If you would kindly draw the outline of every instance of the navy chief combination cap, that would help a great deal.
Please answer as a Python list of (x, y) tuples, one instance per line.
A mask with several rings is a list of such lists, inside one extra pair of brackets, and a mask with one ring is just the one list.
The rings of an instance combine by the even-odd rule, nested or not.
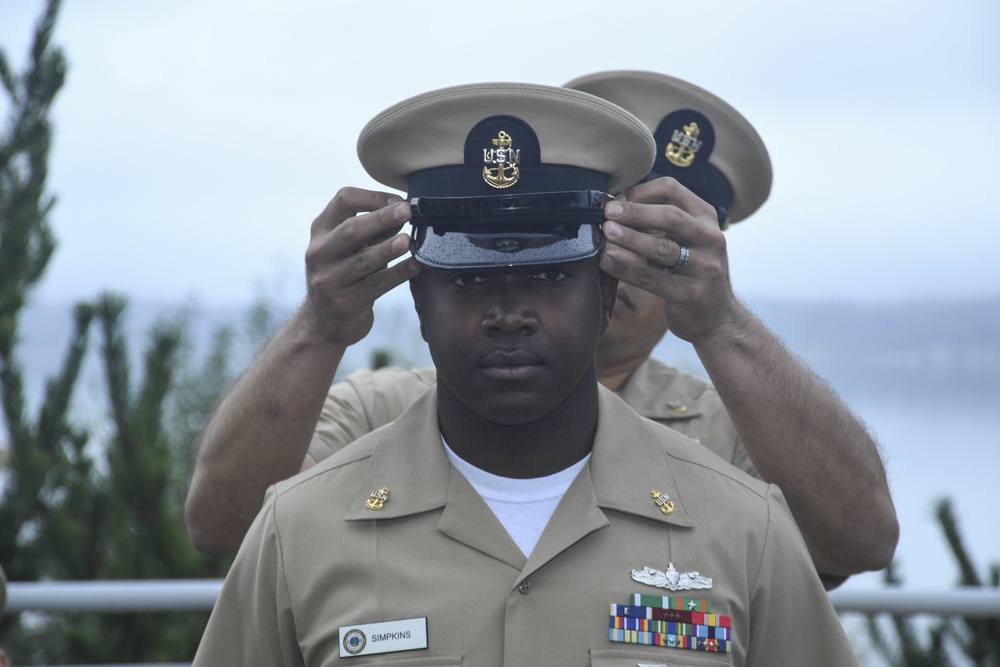
[(603, 205), (616, 193), (644, 178), (653, 164), (655, 146), (650, 132), (640, 120), (611, 102), (583, 92), (558, 87), (513, 83), (485, 83), (447, 88), (412, 97), (378, 114), (360, 133), (357, 152), (364, 168), (374, 179), (391, 188), (406, 191), (411, 204), (412, 254), (422, 265), (440, 270), (492, 269), (519, 266), (548, 266), (582, 261), (597, 256), (606, 244), (599, 226), (604, 222)]
[(716, 208), (722, 228), (746, 218), (758, 209), (769, 196), (772, 180), (771, 163), (763, 141), (748, 120), (729, 104), (706, 90), (675, 77), (644, 71), (610, 71), (583, 76), (564, 85), (568, 88), (584, 91), (616, 103), (634, 114), (653, 132), (657, 148), (656, 160), (647, 180), (668, 176), (674, 177), (686, 187)]

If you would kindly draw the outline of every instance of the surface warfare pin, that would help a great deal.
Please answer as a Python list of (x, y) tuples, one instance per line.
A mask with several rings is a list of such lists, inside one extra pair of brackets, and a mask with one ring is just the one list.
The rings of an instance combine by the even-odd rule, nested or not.
[(388, 499), (389, 494), (389, 490), (387, 487), (383, 487), (371, 493), (369, 498), (366, 502), (366, 507), (371, 510), (375, 511), (383, 509), (384, 506)]
[(714, 581), (710, 578), (701, 576), (698, 571), (679, 573), (671, 562), (665, 572), (646, 566), (639, 570), (631, 569), (631, 577), (635, 581), (660, 588), (664, 588), (672, 591), (683, 590), (708, 589), (712, 587)]

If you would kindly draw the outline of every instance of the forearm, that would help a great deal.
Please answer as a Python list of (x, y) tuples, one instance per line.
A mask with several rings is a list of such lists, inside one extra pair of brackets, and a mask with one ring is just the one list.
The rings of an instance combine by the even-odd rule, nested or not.
[(748, 453), (763, 478), (781, 488), (812, 555), (817, 570), (825, 575), (843, 576), (885, 567), (891, 559), (898, 539), (898, 526), (879, 450), (865, 427), (824, 382), (797, 360), (763, 324), (740, 304), (734, 315), (705, 340), (694, 346), (724, 403)]
[(259, 509), (268, 486), (296, 474), (302, 467), (316, 423), (339, 363), (346, 348), (329, 342), (311, 333), (300, 310), (279, 332), (243, 376), (239, 378), (208, 421), (202, 435), (191, 485), (185, 507), (185, 519), (189, 535), (198, 549), (210, 553), (234, 553)]

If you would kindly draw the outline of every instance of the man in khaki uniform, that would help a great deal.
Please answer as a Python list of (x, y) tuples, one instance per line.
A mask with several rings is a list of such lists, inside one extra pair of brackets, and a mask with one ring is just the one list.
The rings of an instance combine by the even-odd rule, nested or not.
[(409, 282), (416, 310), (437, 369), (437, 383), (396, 421), (343, 449), (312, 469), (272, 488), (237, 555), (195, 658), (195, 665), (328, 665), (340, 661), (419, 665), (853, 665), (856, 661), (780, 492), (728, 465), (681, 435), (642, 418), (597, 382), (595, 354), (598, 339), (609, 327), (618, 281), (600, 269), (605, 242), (601, 230), (609, 195), (645, 175), (653, 159), (654, 139), (639, 121), (615, 105), (577, 91), (520, 84), (487, 84), (439, 90), (409, 99), (381, 113), (364, 128), (357, 147), (363, 166), (378, 181), (410, 192), (414, 232), (412, 251), (422, 270)]
[[(782, 488), (819, 571), (831, 587), (853, 573), (882, 568), (891, 560), (899, 532), (882, 462), (872, 436), (825, 384), (798, 361), (735, 296), (729, 281), (724, 226), (748, 217), (768, 198), (772, 169), (764, 144), (750, 123), (726, 102), (687, 81), (648, 72), (607, 72), (578, 79), (567, 85), (596, 95), (632, 111), (655, 135), (658, 156), (647, 179), (616, 198), (625, 206), (604, 225), (611, 235), (603, 269), (621, 280), (612, 326), (598, 344), (598, 379), (644, 416), (679, 430), (736, 466)], [(393, 419), (433, 382), (433, 369), (361, 371), (330, 388), (345, 349), (369, 332), (373, 300), (417, 272), (412, 258), (386, 266), (407, 251), (407, 238), (396, 233), (409, 217), (409, 207), (390, 194), (345, 187), (315, 221), (306, 261), (309, 292), (301, 307), (232, 388), (206, 426), (186, 506), (186, 523), (195, 546), (207, 552), (234, 552), (260, 506), (265, 489)], [(649, 357), (669, 327), (678, 337), (693, 344), (715, 387)]]

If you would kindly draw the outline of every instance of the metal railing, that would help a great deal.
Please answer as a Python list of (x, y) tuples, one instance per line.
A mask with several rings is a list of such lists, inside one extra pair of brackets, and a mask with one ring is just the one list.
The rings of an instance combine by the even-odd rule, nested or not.
[[(8, 582), (7, 614), (24, 611), (108, 613), (143, 612), (210, 611), (221, 589), (222, 580), (187, 580), (90, 581), (68, 582)], [(894, 588), (883, 588), (871, 591), (837, 590), (830, 592), (830, 598), (838, 612), (956, 615), (971, 617), (1000, 617), (1000, 589), (961, 588), (944, 591), (925, 591)]]
[(136, 613), (153, 612), (210, 611), (214, 605), (222, 585), (222, 580), (179, 579), (175, 580), (119, 580), (56, 582), (8, 582), (7, 614), (25, 611), (54, 612), (114, 613), (129, 612)]
[[(50, 582), (9, 582), (6, 613), (35, 612), (113, 613), (202, 612), (212, 610), (222, 585), (222, 580), (168, 580)], [(907, 615), (986, 617), (1000, 618), (1000, 589), (964, 588), (941, 591), (884, 588), (870, 591), (838, 590), (830, 592), (830, 598), (839, 613), (895, 613)], [(101, 667), (190, 667), (188, 662), (167, 664), (118, 665)]]

